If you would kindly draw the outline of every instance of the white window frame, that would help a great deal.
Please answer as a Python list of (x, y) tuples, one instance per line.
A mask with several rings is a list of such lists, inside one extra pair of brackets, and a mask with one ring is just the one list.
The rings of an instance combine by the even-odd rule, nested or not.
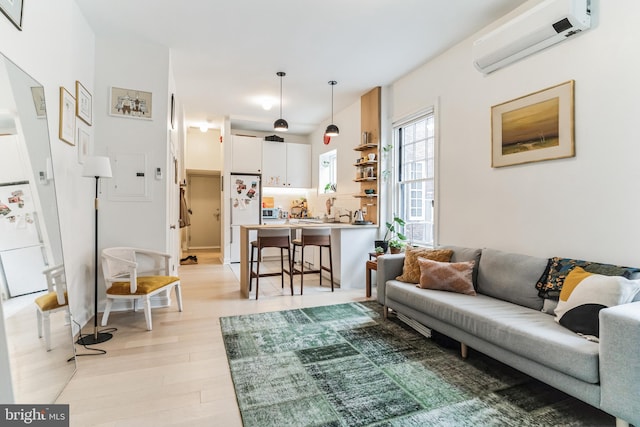
[[(392, 205), (394, 209), (394, 214), (399, 214), (409, 225), (412, 221), (420, 222), (420, 218), (413, 217), (402, 207), (402, 186), (433, 180), (433, 197), (430, 204), (428, 199), (422, 198), (421, 210), (426, 221), (429, 216), (427, 210), (431, 209), (430, 215), (431, 223), (427, 224), (425, 233), (430, 234), (430, 239), (418, 239), (405, 227), (404, 233), (407, 237), (409, 243), (425, 246), (435, 247), (438, 243), (436, 234), (438, 217), (437, 213), (438, 181), (438, 152), (437, 148), (438, 142), (436, 107), (430, 107), (392, 123), (394, 144), (393, 175), (393, 198)], [(433, 135), (426, 138), (432, 145), (431, 149), (433, 153), (432, 176), (413, 180), (405, 180), (401, 173), (401, 151), (404, 143), (400, 140), (400, 130), (428, 118), (432, 115), (433, 125)], [(426, 165), (421, 174), (426, 174)], [(411, 207), (407, 204), (407, 210), (411, 211)]]

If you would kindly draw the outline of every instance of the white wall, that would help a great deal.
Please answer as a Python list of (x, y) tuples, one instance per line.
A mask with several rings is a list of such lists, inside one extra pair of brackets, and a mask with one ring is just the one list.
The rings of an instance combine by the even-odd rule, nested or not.
[[(93, 187), (90, 181), (80, 177), (82, 167), (77, 160), (77, 148), (58, 140), (59, 87), (63, 86), (75, 96), (75, 81), (79, 80), (93, 94), (94, 75), (95, 41), (94, 34), (73, 0), (60, 0), (53, 2), (46, 0), (32, 0), (24, 3), (23, 30), (19, 32), (4, 16), (0, 14), (0, 51), (44, 86), (45, 90), (49, 132), (52, 148), (52, 156), (61, 226), (64, 256), (70, 297), (71, 311), (77, 321), (84, 324), (91, 313), (86, 310), (93, 305), (93, 289), (86, 284), (93, 282), (91, 271), (93, 248)], [(94, 127), (85, 127), (92, 136)]]
[[(562, 256), (640, 266), (640, 233), (637, 228), (640, 186), (640, 147), (637, 128), (640, 59), (636, 53), (640, 33), (636, 19), (640, 14), (640, 1), (621, 0), (614, 2), (594, 2), (598, 24), (588, 32), (486, 76), (476, 71), (471, 62), (472, 37), (429, 63), (394, 83), (391, 88), (390, 114), (396, 119), (439, 102), (440, 193), (439, 197), (440, 243), (494, 248), (541, 256)], [(569, 80), (575, 80), (575, 135), (576, 157), (495, 169), (491, 168), (490, 106)]]
[[(95, 153), (110, 156), (113, 165), (115, 157), (120, 154), (145, 154), (147, 161), (144, 172), (149, 190), (146, 200), (132, 198), (126, 201), (117, 200), (115, 189), (116, 180), (103, 180), (100, 208), (100, 248), (115, 246), (133, 246), (166, 251), (167, 234), (166, 213), (168, 206), (166, 179), (172, 179), (166, 166), (169, 155), (168, 137), (169, 83), (169, 50), (165, 47), (131, 40), (96, 38), (96, 81), (94, 99), (94, 116), (96, 132)], [(152, 92), (152, 120), (116, 117), (108, 114), (110, 86)], [(155, 170), (158, 166), (163, 169), (162, 179), (155, 179)]]
[(187, 143), (185, 165), (187, 169), (198, 170), (219, 171), (223, 169), (223, 146), (220, 140), (220, 130), (216, 129), (211, 129), (204, 133), (198, 129), (188, 128), (187, 133)]
[[(334, 208), (354, 211), (359, 208), (359, 200), (353, 196), (359, 192), (359, 184), (354, 181), (356, 174), (356, 168), (354, 164), (360, 156), (359, 152), (353, 150), (361, 142), (361, 104), (359, 99), (346, 108), (334, 114), (334, 124), (340, 129), (340, 135), (331, 138), (330, 144), (325, 145), (323, 141), (325, 129), (330, 123), (329, 119), (321, 124), (310, 136), (310, 140), (312, 147), (312, 189), (309, 195), (309, 206), (314, 215), (322, 215), (325, 211), (325, 204), (328, 197), (335, 197)], [(320, 155), (333, 149), (337, 149), (337, 192), (329, 195), (317, 193), (319, 167), (318, 160)]]

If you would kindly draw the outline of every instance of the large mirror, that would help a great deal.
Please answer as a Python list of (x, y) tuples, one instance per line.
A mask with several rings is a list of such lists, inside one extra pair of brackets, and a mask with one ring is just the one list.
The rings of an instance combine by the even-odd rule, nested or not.
[(51, 162), (51, 152), (43, 87), (26, 73), (0, 53), (0, 291), (2, 298), (0, 309), (0, 403), (52, 404), (76, 370), (75, 357), (69, 314), (55, 186)]

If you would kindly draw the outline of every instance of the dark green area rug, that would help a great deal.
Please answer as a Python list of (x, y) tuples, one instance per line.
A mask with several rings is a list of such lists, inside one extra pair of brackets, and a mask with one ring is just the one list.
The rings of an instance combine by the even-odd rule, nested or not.
[(376, 302), (363, 302), (221, 318), (221, 326), (238, 402), (244, 425), (261, 427), (306, 426), (475, 426), (614, 426), (614, 419), (594, 408), (479, 353), (471, 351), (468, 360), (462, 360), (456, 350), (436, 344), (394, 318), (385, 321), (382, 317), (382, 307)]

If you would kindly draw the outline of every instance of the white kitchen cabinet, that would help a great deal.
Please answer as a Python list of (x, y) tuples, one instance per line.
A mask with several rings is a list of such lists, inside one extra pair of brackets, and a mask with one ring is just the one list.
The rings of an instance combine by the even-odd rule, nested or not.
[(287, 186), (298, 188), (311, 188), (311, 146), (306, 144), (287, 144), (287, 158), (286, 162), (287, 174)]
[(287, 156), (287, 144), (282, 142), (272, 141), (263, 141), (262, 160), (262, 185), (266, 187), (286, 187), (287, 163), (285, 160)]
[(257, 137), (252, 137), (232, 135), (232, 159), (231, 172), (246, 173), (262, 173), (262, 140)]
[(311, 146), (306, 144), (288, 143), (264, 141), (262, 154), (263, 186), (272, 187), (311, 188)]

